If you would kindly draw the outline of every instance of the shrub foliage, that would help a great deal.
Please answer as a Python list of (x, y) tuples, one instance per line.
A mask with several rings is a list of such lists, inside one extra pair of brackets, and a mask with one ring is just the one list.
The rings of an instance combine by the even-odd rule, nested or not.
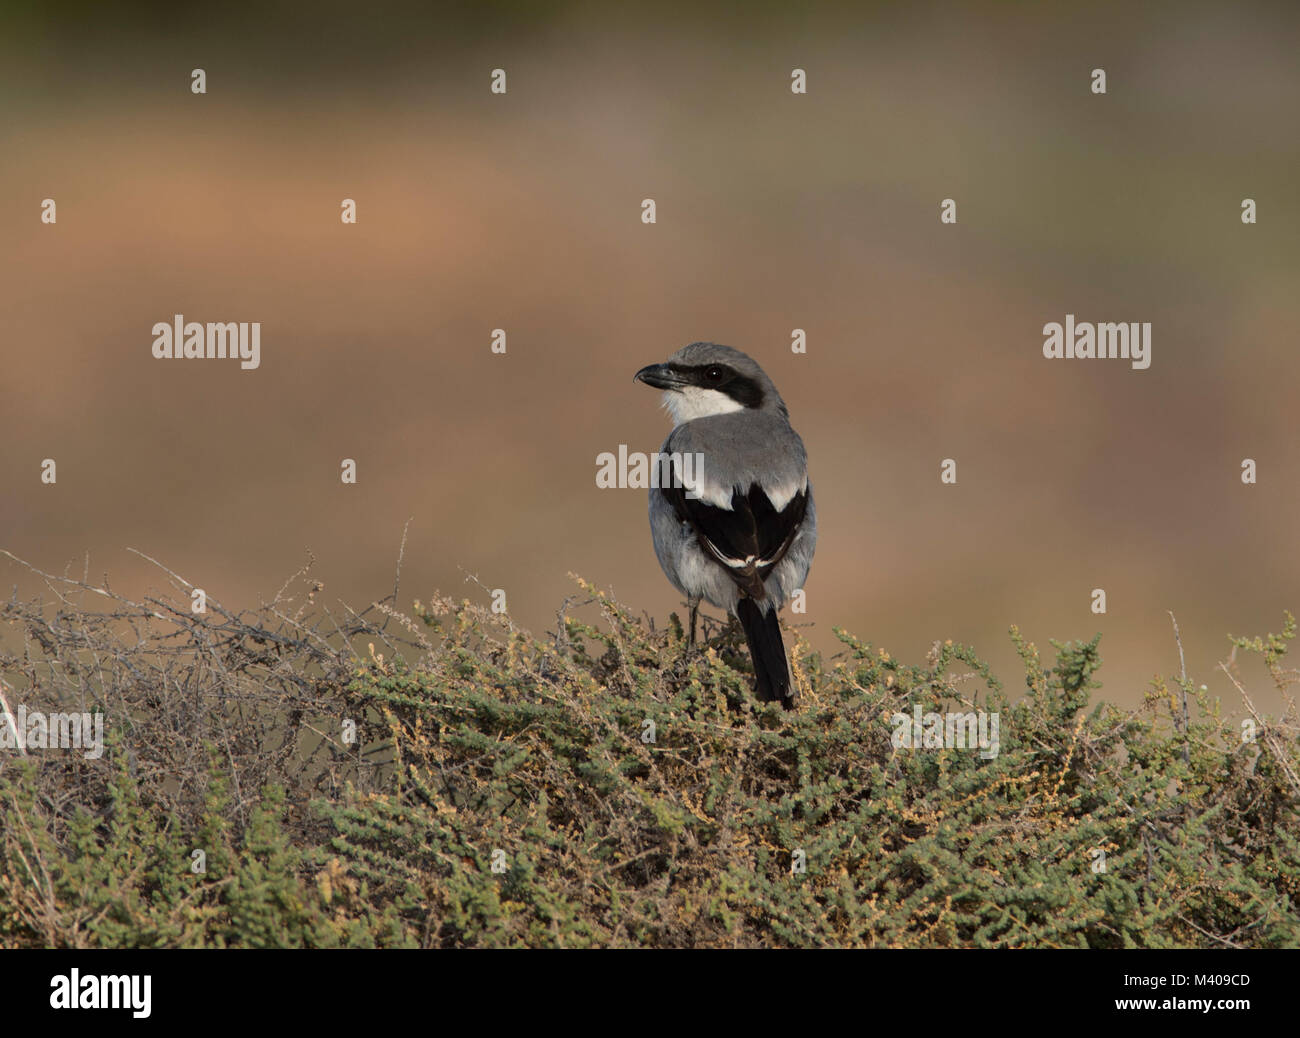
[[(440, 598), (401, 613), (382, 603), (339, 620), (315, 600), (320, 587), (303, 578), (258, 610), (190, 613), (190, 585), (169, 573), (179, 597), (135, 602), (72, 579), (49, 577), (52, 599), (8, 603), (1, 614), (22, 645), (0, 655), (9, 708), (102, 710), (109, 738), (98, 760), (75, 750), (0, 750), (0, 946), (615, 946), (1292, 947), (1300, 945), (1300, 746), (1286, 653), (1297, 627), (1289, 614), (1280, 634), (1233, 641), (1224, 672), (1245, 712), (1236, 720), (1185, 674), (1152, 682), (1142, 707), (1129, 713), (1094, 698), (1100, 641), (1057, 645), (1051, 665), (1013, 628), (1025, 685), (1010, 696), (971, 649), (943, 641), (915, 666), (837, 630), (843, 651), (825, 661), (793, 633), (792, 666), (803, 700), (793, 715), (753, 700), (740, 631), (722, 627), (690, 650), (677, 621), (660, 630), (582, 581), (584, 603), (562, 610), (554, 636), (535, 638), (486, 608)], [(919, 711), (997, 715), (998, 744), (988, 749), (896, 746), (895, 731)], [(1259, 715), (1244, 686), (1241, 664), (1257, 656), (1290, 705), (1280, 719)]]

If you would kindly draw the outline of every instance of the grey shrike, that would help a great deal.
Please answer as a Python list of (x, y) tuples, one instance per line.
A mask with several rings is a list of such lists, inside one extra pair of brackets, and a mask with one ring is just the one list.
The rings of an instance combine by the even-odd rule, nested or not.
[[(665, 392), (663, 401), (675, 424), (661, 449), (662, 473), (650, 491), (649, 516), (656, 555), (668, 579), (686, 597), (691, 609), (691, 641), (701, 598), (736, 616), (742, 625), (754, 665), (759, 700), (779, 700), (788, 711), (796, 701), (777, 617), (778, 608), (806, 581), (817, 538), (816, 516), (804, 445), (789, 423), (787, 409), (771, 380), (749, 355), (727, 346), (697, 341), (683, 348), (665, 362), (640, 369), (634, 379)], [(700, 462), (693, 472), (688, 455)]]

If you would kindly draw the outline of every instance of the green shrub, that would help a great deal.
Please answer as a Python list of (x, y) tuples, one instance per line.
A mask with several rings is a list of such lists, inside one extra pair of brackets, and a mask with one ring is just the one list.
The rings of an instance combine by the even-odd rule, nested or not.
[[(174, 668), (143, 657), (175, 650), (149, 638), (116, 649), (139, 656), (92, 684), (107, 703), (122, 701), (103, 760), (64, 755), (0, 758), (0, 946), (867, 946), (1300, 947), (1300, 764), (1295, 717), (1264, 719), (1244, 692), (1250, 739), (1187, 676), (1154, 682), (1138, 711), (1090, 702), (1100, 661), (1098, 641), (1059, 645), (1051, 667), (1012, 629), (1025, 671), (1024, 695), (1010, 696), (970, 649), (944, 642), (914, 666), (837, 631), (844, 650), (828, 662), (792, 638), (792, 670), (803, 700), (794, 714), (754, 701), (740, 632), (729, 626), (688, 651), (678, 623), (658, 632), (585, 583), (602, 619), (591, 624), (567, 616), (555, 638), (536, 639), (482, 608), (440, 600), (416, 608), (417, 620), (383, 610), (402, 636), (359, 627), (332, 641), (292, 638), (265, 616), (220, 621), (219, 633), (194, 631), (194, 653), (234, 661), (185, 672), (211, 683), (169, 726), (182, 732), (161, 750), (148, 719), (179, 708), (160, 675)], [(895, 717), (921, 712), (982, 712), (999, 717), (997, 749), (895, 747)], [(1297, 625), (1289, 614), (1281, 635), (1233, 640), (1234, 652), (1258, 655), (1282, 689), (1296, 680), (1282, 665)], [(360, 743), (333, 736), (348, 719), (359, 725)], [(75, 672), (64, 650), (47, 677)], [(8, 671), (31, 674), (38, 661), (9, 659)], [(191, 871), (195, 849), (207, 856), (203, 873)]]

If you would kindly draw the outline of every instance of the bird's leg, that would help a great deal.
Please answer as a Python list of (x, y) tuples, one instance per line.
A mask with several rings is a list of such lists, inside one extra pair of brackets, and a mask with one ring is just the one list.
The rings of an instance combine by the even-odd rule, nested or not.
[(688, 641), (688, 648), (694, 648), (696, 640), (696, 628), (700, 599), (688, 599), (688, 603), (690, 608), (690, 625)]

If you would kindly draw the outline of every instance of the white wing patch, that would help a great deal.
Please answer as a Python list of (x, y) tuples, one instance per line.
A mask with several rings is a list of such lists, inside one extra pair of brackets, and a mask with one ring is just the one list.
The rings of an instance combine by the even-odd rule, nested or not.
[[(733, 510), (733, 496), (735, 492), (747, 493), (748, 488), (735, 485), (724, 486), (707, 480), (707, 454), (701, 465), (687, 465), (685, 472), (676, 453), (671, 458), (672, 470), (680, 486), (687, 490), (693, 498), (726, 511)], [(762, 487), (763, 491), (776, 511), (783, 511), (798, 494), (806, 491), (808, 481), (806, 476), (800, 481), (793, 480), (771, 487)]]
[(692, 498), (721, 509), (731, 511), (733, 488), (708, 481), (707, 455), (702, 455), (699, 464), (682, 464), (683, 458), (681, 454), (675, 452), (669, 455), (672, 466), (672, 470), (678, 484), (685, 489)]
[(807, 487), (807, 476), (800, 481), (795, 481), (770, 487), (765, 486), (762, 488), (775, 510), (779, 512), (784, 510), (797, 494), (805, 491)]

